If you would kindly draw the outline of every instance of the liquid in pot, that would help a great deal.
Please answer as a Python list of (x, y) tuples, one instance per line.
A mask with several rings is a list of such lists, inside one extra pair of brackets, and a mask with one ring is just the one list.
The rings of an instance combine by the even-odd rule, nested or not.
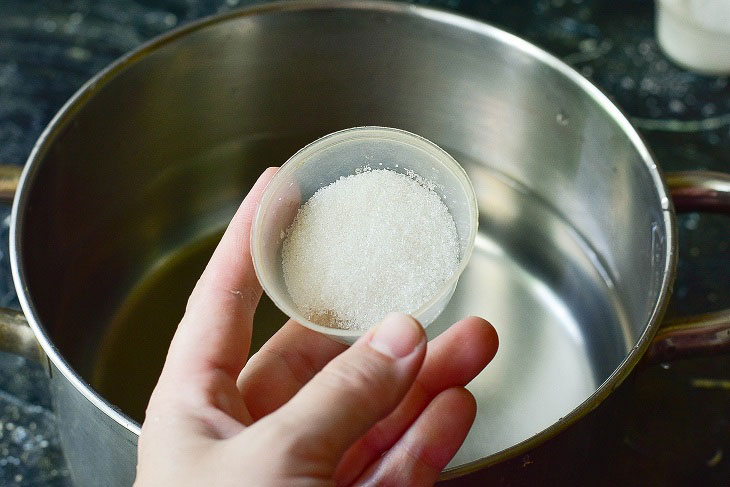
[[(145, 408), (162, 368), (171, 339), (182, 316), (189, 296), (223, 233), (217, 232), (181, 248), (142, 279), (130, 293), (114, 317), (100, 345), (92, 376), (92, 386), (113, 404), (119, 407), (132, 418), (141, 423), (144, 419)], [(288, 319), (264, 294), (256, 311), (251, 353), (255, 352)]]

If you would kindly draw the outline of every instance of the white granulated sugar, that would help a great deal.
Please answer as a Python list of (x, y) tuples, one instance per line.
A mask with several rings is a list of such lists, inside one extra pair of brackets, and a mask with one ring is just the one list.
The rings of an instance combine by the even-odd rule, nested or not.
[(454, 220), (442, 200), (422, 178), (411, 177), (389, 170), (365, 168), (362, 172), (340, 179), (316, 192), (301, 208), (287, 231), (282, 250), (284, 278), (293, 301), (307, 318), (319, 324), (341, 328), (366, 330), (393, 310), (411, 314), (425, 303), (456, 270), (459, 260), (459, 246)]

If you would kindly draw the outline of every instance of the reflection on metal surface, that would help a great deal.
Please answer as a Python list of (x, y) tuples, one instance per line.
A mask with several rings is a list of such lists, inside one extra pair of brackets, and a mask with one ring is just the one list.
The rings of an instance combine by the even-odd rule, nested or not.
[(516, 261), (497, 257), (477, 249), (460, 283), (450, 306), (441, 317), (442, 323), (446, 324), (469, 314), (483, 315), (494, 324), (500, 336), (500, 349), (492, 364), (467, 387), (477, 399), (479, 414), (466, 442), (450, 464), (454, 466), (480, 459), (526, 439), (554, 423), (591, 395), (597, 386), (592, 365), (585, 349), (573, 335), (580, 326), (560, 298), (547, 290), (542, 282), (527, 272)]
[(621, 361), (631, 347), (632, 337), (627, 335), (625, 312), (619, 308), (605, 270), (600, 268), (587, 243), (581, 240), (569, 224), (526, 189), (481, 165), (467, 163), (480, 203), (480, 231), (472, 258), (460, 280), (453, 298), (440, 318), (428, 328), (429, 337), (435, 336), (455, 321), (469, 315), (480, 315), (493, 323), (500, 335), (500, 348), (493, 362), (468, 387), (477, 399), (479, 413), (467, 440), (449, 466), (457, 466), (478, 460), (531, 437), (570, 413), (576, 405), (588, 399)]

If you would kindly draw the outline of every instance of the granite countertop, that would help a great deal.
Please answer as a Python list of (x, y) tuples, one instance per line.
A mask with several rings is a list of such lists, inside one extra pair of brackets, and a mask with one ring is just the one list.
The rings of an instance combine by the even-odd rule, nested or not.
[[(704, 169), (730, 173), (730, 89), (728, 76), (701, 76), (677, 67), (663, 55), (654, 38), (653, 2), (642, 0), (439, 0), (417, 2), (463, 13), (508, 29), (557, 55), (607, 92), (639, 128), (664, 171)], [(23, 164), (40, 132), (59, 108), (87, 79), (118, 57), (156, 35), (200, 17), (254, 3), (235, 0), (0, 0), (0, 164)], [(620, 392), (599, 408), (616, 431), (594, 438), (579, 438), (582, 432), (568, 433), (542, 447), (560, 463), (569, 458), (580, 463), (573, 474), (559, 478), (577, 483), (639, 485), (726, 485), (730, 475), (730, 356), (696, 359), (654, 367), (623, 385)], [(17, 356), (0, 353), (0, 485), (71, 486), (71, 482), (56, 432), (56, 422), (43, 369)], [(679, 266), (669, 315), (681, 315), (730, 307), (730, 217), (692, 213), (679, 216)], [(0, 306), (19, 307), (10, 275), (8, 252), (9, 208), (0, 208)], [(509, 479), (496, 472), (494, 482), (501, 485), (539, 480), (540, 472), (529, 472), (530, 456), (518, 459), (527, 473)], [(593, 442), (606, 442), (607, 448), (588, 451), (570, 451), (570, 446)]]

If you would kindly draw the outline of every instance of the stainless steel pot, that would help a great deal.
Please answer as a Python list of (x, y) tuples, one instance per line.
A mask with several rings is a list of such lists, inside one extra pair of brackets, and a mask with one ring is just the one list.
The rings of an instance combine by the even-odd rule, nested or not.
[[(500, 351), (493, 364), (469, 386), (479, 401), (479, 417), (465, 445), (443, 476), (464, 475), (529, 450), (588, 413), (610, 394), (649, 350), (668, 301), (676, 257), (675, 221), (669, 192), (648, 150), (626, 118), (598, 89), (560, 61), (527, 42), (481, 22), (413, 5), (365, 2), (291, 3), (261, 6), (204, 20), (174, 31), (129, 54), (87, 83), (54, 118), (31, 153), (14, 200), (11, 248), (14, 277), (23, 310), (48, 363), (64, 449), (78, 485), (129, 485), (134, 477), (139, 424), (88, 385), (99, 345), (113, 315), (140, 277), (177, 249), (220, 229), (263, 168), (283, 162), (296, 149), (326, 133), (352, 126), (375, 125), (398, 127), (425, 136), (448, 150), (467, 170), (478, 194), (481, 222), (475, 252), (448, 309), (429, 330), (431, 336), (465, 313), (482, 314), (497, 326), (501, 339)], [(728, 349), (728, 313), (690, 320), (662, 335), (651, 357)], [(727, 210), (730, 180), (722, 175), (680, 175), (675, 182), (684, 205)], [(14, 315), (2, 334), (24, 330)], [(26, 332), (24, 343), (27, 355), (36, 351)]]

